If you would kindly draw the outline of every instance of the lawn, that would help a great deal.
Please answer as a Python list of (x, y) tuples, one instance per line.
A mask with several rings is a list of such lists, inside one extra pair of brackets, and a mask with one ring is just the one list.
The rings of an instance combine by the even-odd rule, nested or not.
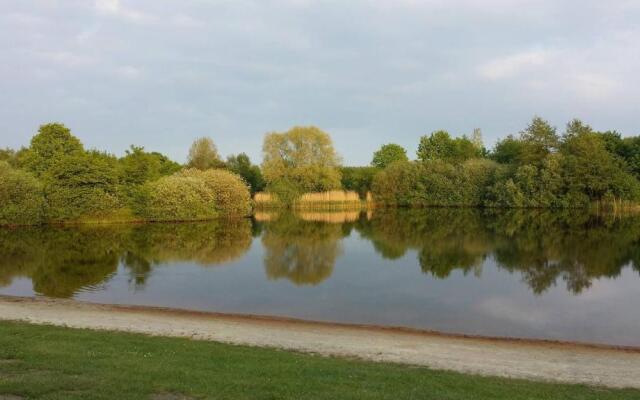
[(144, 335), (83, 330), (8, 322), (0, 322), (0, 399), (15, 397), (45, 399), (356, 399), (640, 399), (640, 390), (613, 390), (574, 385), (561, 385), (506, 379), (481, 377), (406, 366), (318, 356), (291, 352), (174, 338), (149, 337)]

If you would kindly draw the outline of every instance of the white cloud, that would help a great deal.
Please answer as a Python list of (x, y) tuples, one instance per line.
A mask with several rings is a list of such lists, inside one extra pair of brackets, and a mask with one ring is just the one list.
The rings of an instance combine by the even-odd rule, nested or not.
[(96, 0), (95, 5), (96, 9), (99, 13), (125, 19), (135, 23), (146, 23), (155, 21), (156, 17), (150, 14), (146, 13), (123, 6), (120, 0)]
[(544, 67), (550, 60), (552, 56), (549, 51), (537, 50), (532, 50), (500, 57), (492, 60), (480, 66), (478, 71), (481, 76), (490, 80), (496, 80), (508, 78), (512, 78), (540, 67)]
[(140, 78), (142, 74), (142, 70), (139, 68), (130, 65), (127, 65), (116, 68), (115, 73), (119, 76), (126, 79), (136, 79)]

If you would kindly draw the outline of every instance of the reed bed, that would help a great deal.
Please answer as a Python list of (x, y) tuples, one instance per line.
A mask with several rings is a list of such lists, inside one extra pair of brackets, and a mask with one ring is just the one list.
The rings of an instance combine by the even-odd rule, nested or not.
[(253, 216), (256, 221), (261, 222), (269, 222), (278, 219), (279, 215), (279, 214), (275, 212), (263, 211), (256, 211)]
[(354, 222), (358, 220), (360, 215), (360, 211), (343, 211), (325, 212), (303, 211), (296, 214), (299, 218), (305, 221), (322, 222), (328, 223), (339, 224), (349, 222)]
[[(359, 209), (366, 208), (373, 206), (373, 200), (370, 193), (366, 194), (365, 200), (361, 199), (359, 194), (354, 191), (345, 191), (336, 190), (332, 191), (305, 193), (293, 202), (292, 208), (296, 209), (327, 210)], [(272, 208), (285, 207), (274, 194), (264, 192), (260, 192), (255, 194), (253, 199), (255, 207), (262, 210)]]

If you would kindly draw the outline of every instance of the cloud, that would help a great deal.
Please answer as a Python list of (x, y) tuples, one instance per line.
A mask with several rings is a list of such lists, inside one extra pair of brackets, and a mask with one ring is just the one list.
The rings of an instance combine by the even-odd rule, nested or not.
[(98, 12), (105, 15), (109, 15), (127, 20), (136, 23), (146, 23), (155, 21), (157, 19), (154, 15), (136, 10), (123, 6), (120, 0), (95, 0), (95, 7)]
[(115, 72), (118, 76), (123, 78), (132, 80), (140, 78), (142, 75), (142, 70), (139, 68), (130, 65), (127, 65), (116, 68)]
[(508, 55), (491, 60), (485, 63), (479, 67), (479, 74), (483, 77), (490, 80), (496, 80), (508, 78), (512, 78), (544, 66), (549, 62), (552, 57), (552, 52), (540, 50), (531, 50)]

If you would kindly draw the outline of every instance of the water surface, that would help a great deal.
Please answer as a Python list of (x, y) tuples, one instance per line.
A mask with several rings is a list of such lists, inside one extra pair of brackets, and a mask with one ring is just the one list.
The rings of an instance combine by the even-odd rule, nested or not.
[(640, 217), (595, 216), (580, 212), (511, 211), (505, 212), (458, 209), (431, 209), (336, 213), (258, 214), (255, 218), (205, 223), (26, 228), (0, 230), (0, 293), (11, 295), (38, 295), (95, 302), (162, 306), (207, 311), (272, 315), (326, 321), (412, 327), (456, 333), (578, 341), (622, 345), (640, 346)]

